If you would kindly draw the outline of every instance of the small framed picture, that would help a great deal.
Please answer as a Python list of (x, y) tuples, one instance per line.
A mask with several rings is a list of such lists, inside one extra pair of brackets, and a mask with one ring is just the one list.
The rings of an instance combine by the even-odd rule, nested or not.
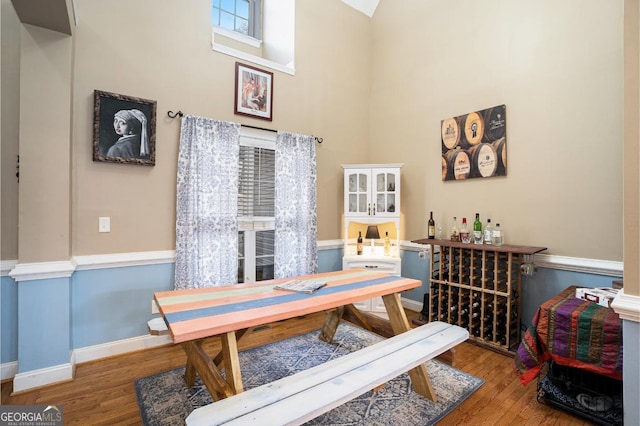
[(102, 91), (95, 89), (94, 94), (93, 161), (144, 165), (155, 165), (155, 138), (156, 116), (156, 101)]
[(273, 85), (273, 73), (247, 65), (236, 62), (235, 85), (235, 114), (244, 115), (260, 119), (271, 121), (272, 117)]

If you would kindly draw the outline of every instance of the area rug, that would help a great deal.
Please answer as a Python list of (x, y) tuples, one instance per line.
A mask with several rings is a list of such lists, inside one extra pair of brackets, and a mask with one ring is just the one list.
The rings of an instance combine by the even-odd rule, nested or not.
[[(380, 390), (368, 392), (306, 423), (310, 425), (433, 425), (453, 410), (485, 382), (481, 379), (463, 372), (436, 360), (431, 360), (425, 364), (439, 402), (435, 403), (414, 392), (408, 374), (401, 375), (387, 383)], [(380, 341), (382, 337), (344, 322), (339, 325), (331, 345), (318, 339), (319, 330), (245, 351), (239, 353), (244, 388), (247, 390), (309, 368)], [(194, 387), (187, 389), (184, 379), (184, 367), (136, 380), (135, 385), (141, 416), (145, 426), (182, 425), (190, 412), (194, 409), (213, 402), (207, 390), (198, 377)]]

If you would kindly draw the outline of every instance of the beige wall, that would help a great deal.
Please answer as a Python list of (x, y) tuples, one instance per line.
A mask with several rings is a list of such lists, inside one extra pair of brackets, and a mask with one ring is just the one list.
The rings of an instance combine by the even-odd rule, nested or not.
[[(473, 1), (382, 0), (373, 18), (373, 58), (371, 136), (371, 162), (406, 162), (403, 171), (403, 209), (405, 231), (401, 238), (414, 239), (426, 236), (426, 217), (433, 210), (436, 221), (450, 226), (452, 216), (472, 218), (477, 211), (483, 220), (489, 217), (506, 229), (506, 243), (549, 247), (548, 254), (621, 261), (622, 257), (622, 197), (623, 53), (622, 48), (623, 0), (546, 1), (526, 2), (509, 0)], [(507, 116), (508, 175), (504, 177), (453, 182), (441, 182), (440, 120), (444, 119), (506, 103)]]
[[(78, 13), (80, 20), (76, 33), (76, 94), (74, 102), (73, 253), (79, 255), (173, 249), (175, 245), (175, 180), (180, 121), (169, 119), (166, 114), (169, 110), (270, 128), (315, 135), (324, 138), (324, 143), (317, 146), (318, 168), (318, 235), (321, 240), (339, 238), (342, 182), (341, 162), (360, 161), (368, 143), (370, 60), (370, 20), (337, 0), (319, 2), (311, 0), (296, 1), (296, 76), (274, 72), (273, 123), (233, 115), (234, 72), (236, 59), (211, 51), (209, 0), (173, 1), (158, 2), (153, 0), (118, 1), (85, 0), (79, 3)], [(94, 89), (157, 100), (156, 167), (147, 167), (91, 162), (93, 98)], [(112, 233), (98, 234), (98, 216), (111, 216)]]
[(24, 25), (21, 32), (20, 107), (20, 142), (19, 149), (20, 157), (19, 210), (18, 221), (19, 237), (18, 254), (20, 262), (65, 261), (70, 259), (71, 215), (70, 193), (71, 177), (71, 102), (73, 87), (73, 39), (60, 33), (30, 25)]
[(624, 40), (625, 54), (625, 85), (624, 108), (624, 223), (625, 227), (624, 240), (624, 288), (625, 294), (640, 295), (640, 196), (640, 91), (640, 65), (639, 61), (640, 51), (640, 9), (638, 0), (625, 0)]
[(10, 0), (1, 0), (0, 7), (0, 37), (1, 41), (0, 58), (0, 81), (1, 112), (0, 127), (1, 131), (0, 174), (1, 185), (0, 190), (0, 242), (0, 260), (14, 260), (18, 258), (18, 182), (16, 178), (16, 158), (18, 154), (19, 124), (20, 40), (20, 33), (21, 25), (14, 11)]
[[(319, 240), (341, 238), (342, 174), (340, 164), (363, 162), (403, 162), (403, 227), (399, 238), (408, 240), (424, 237), (426, 216), (431, 209), (439, 222), (480, 212), (505, 226), (509, 243), (547, 246), (551, 254), (622, 261), (623, 65), (622, 46), (623, 0), (558, 2), (546, 0), (525, 6), (508, 0), (444, 2), (382, 0), (372, 20), (338, 1), (296, 0), (296, 76), (274, 73), (274, 121), (270, 123), (233, 115), (233, 79), (235, 59), (210, 50), (209, 0), (117, 1), (84, 0), (78, 4), (79, 24), (75, 32), (75, 61), (71, 118), (71, 252), (75, 255), (174, 249), (175, 171), (180, 122), (166, 117), (168, 110), (321, 136), (325, 142), (318, 146)], [(500, 104), (508, 105), (508, 177), (443, 183), (440, 179), (440, 119)], [(94, 88), (158, 101), (156, 167), (148, 167), (91, 162)], [(20, 248), (21, 261), (57, 260), (60, 242), (54, 236)], [(3, 202), (3, 260), (16, 258), (18, 239), (5, 243), (5, 229), (17, 229), (17, 218)], [(37, 232), (48, 232), (47, 215), (32, 208), (21, 211), (21, 223), (33, 223)], [(97, 230), (98, 216), (111, 216), (112, 233), (100, 234)], [(44, 163), (37, 179), (45, 183), (57, 165)], [(53, 91), (65, 93), (67, 82), (47, 79)], [(22, 97), (20, 108), (29, 112), (38, 100)], [(20, 71), (35, 82), (41, 70), (24, 70)], [(68, 112), (53, 110), (48, 114), (66, 120)], [(5, 197), (5, 159), (3, 150), (3, 201)], [(48, 44), (40, 47), (49, 55), (56, 50)], [(34, 119), (25, 124), (39, 126)]]

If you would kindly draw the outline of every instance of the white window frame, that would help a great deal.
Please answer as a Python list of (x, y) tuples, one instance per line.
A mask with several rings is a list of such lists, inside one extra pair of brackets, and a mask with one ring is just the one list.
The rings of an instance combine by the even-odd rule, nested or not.
[[(295, 75), (295, 0), (262, 0), (262, 40), (258, 40), (240, 33), (223, 29), (219, 27), (212, 27), (212, 49), (217, 52), (267, 68), (282, 72), (291, 75)], [(236, 48), (224, 39), (229, 39), (246, 45), (252, 48), (262, 50), (260, 56)]]
[[(244, 232), (244, 282), (252, 282), (256, 281), (256, 232), (267, 230), (275, 230), (275, 217), (258, 217), (260, 216), (248, 217), (238, 217), (238, 232)], [(256, 147), (275, 150), (275, 144), (276, 132), (258, 130), (245, 127), (241, 127), (240, 136), (240, 145)], [(240, 252), (238, 258), (240, 260)]]
[[(214, 24), (214, 28), (228, 32), (227, 37), (235, 37), (230, 34), (235, 34), (247, 38), (257, 40), (261, 40), (262, 36), (262, 4), (263, 0), (246, 0), (249, 7), (249, 11), (247, 19), (248, 23), (248, 35), (236, 30), (229, 30)], [(234, 13), (233, 16), (244, 19), (244, 17)], [(237, 0), (234, 0), (234, 4), (237, 6)], [(212, 3), (212, 10), (216, 9)], [(226, 13), (230, 13), (229, 11), (225, 11)], [(222, 12), (223, 9), (219, 8)]]

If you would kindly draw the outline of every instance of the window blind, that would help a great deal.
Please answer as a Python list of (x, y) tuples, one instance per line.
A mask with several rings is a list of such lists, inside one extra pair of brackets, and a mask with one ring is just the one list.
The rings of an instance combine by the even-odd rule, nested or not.
[(275, 150), (252, 146), (241, 146), (239, 156), (239, 175), (238, 216), (242, 219), (264, 219), (268, 218), (273, 219), (274, 215), (275, 187)]

